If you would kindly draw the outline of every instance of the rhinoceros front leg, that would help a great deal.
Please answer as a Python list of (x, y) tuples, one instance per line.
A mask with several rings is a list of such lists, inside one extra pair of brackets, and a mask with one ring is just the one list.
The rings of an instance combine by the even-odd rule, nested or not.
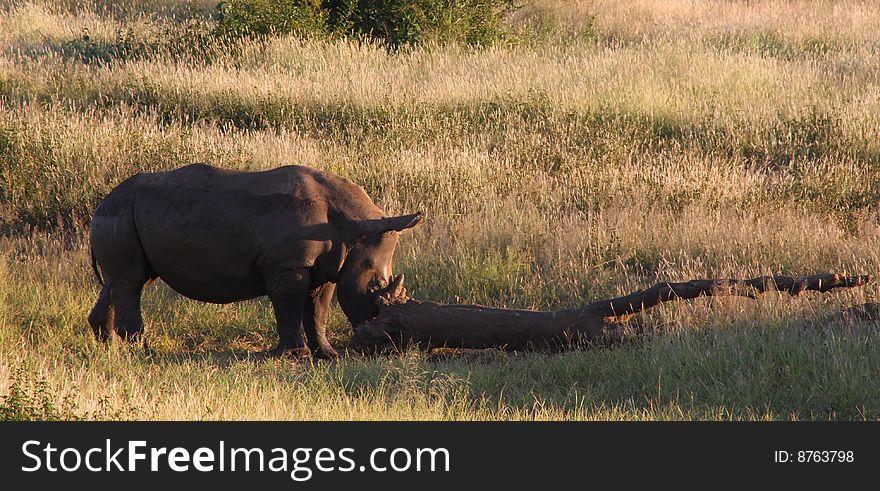
[(305, 301), (304, 310), (303, 325), (309, 347), (317, 358), (331, 359), (339, 356), (326, 338), (326, 320), (335, 288), (335, 284), (327, 283), (310, 292), (309, 298)]
[(304, 304), (308, 297), (309, 281), (309, 272), (303, 269), (278, 272), (268, 283), (269, 295), (275, 315), (279, 340), (278, 344), (274, 351), (277, 356), (288, 354), (298, 358), (311, 356), (310, 350), (305, 345), (302, 334), (302, 327)]

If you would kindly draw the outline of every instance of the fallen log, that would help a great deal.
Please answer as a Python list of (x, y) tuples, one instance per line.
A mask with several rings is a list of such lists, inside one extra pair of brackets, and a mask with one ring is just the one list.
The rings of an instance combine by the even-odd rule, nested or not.
[(667, 301), (692, 299), (704, 296), (740, 296), (754, 298), (767, 291), (781, 291), (796, 296), (805, 291), (825, 292), (838, 288), (850, 288), (864, 285), (874, 279), (870, 275), (844, 276), (831, 273), (821, 273), (807, 276), (763, 276), (746, 280), (720, 279), (695, 280), (679, 283), (664, 282), (628, 295), (594, 302), (578, 308), (555, 311), (539, 311), (494, 308), (478, 305), (443, 304), (409, 298), (403, 285), (403, 275), (398, 275), (378, 298), (379, 314), (374, 318), (356, 327), (350, 346), (356, 350), (377, 349), (415, 345), (423, 349), (440, 348), (494, 348), (510, 350), (551, 350), (594, 340), (609, 327), (618, 326), (639, 312)]

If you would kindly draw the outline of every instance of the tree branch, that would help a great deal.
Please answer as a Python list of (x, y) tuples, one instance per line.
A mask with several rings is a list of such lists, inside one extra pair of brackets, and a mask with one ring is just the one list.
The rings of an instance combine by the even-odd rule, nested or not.
[(830, 273), (821, 273), (812, 275), (796, 277), (784, 276), (763, 276), (745, 280), (723, 279), (713, 279), (693, 280), (681, 283), (659, 283), (650, 288), (612, 299), (599, 301), (592, 304), (607, 316), (612, 317), (628, 316), (670, 300), (686, 300), (704, 296), (742, 296), (754, 299), (760, 294), (769, 291), (784, 291), (795, 297), (806, 291), (826, 292), (836, 288), (850, 288), (864, 285), (874, 279), (869, 275), (846, 276)]
[(556, 349), (581, 341), (590, 341), (611, 325), (615, 325), (646, 309), (667, 301), (692, 299), (704, 296), (741, 296), (752, 298), (770, 290), (783, 291), (795, 296), (805, 291), (827, 292), (833, 289), (859, 287), (873, 280), (870, 275), (842, 276), (830, 272), (799, 277), (779, 276), (765, 276), (744, 280), (720, 279), (691, 281), (680, 283), (660, 283), (650, 288), (624, 296), (594, 302), (578, 308), (556, 311), (501, 309), (477, 305), (440, 304), (409, 299), (403, 284), (403, 275), (398, 275), (376, 302), (381, 310), (376, 317), (356, 327), (350, 346), (356, 349), (372, 349), (390, 346), (402, 347), (411, 344), (426, 348), (498, 348), (512, 350), (541, 349)]

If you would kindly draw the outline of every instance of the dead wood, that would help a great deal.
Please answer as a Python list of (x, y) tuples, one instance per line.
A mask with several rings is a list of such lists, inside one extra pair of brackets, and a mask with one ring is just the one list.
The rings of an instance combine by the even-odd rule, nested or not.
[(626, 321), (639, 312), (667, 301), (692, 299), (704, 296), (740, 296), (755, 299), (759, 294), (769, 291), (781, 291), (796, 296), (806, 291), (826, 292), (838, 288), (850, 288), (864, 285), (874, 279), (868, 275), (846, 276), (830, 273), (822, 273), (798, 277), (782, 276), (764, 276), (745, 280), (723, 279), (694, 280), (680, 283), (663, 282), (646, 289), (620, 297), (593, 302), (578, 308), (555, 311), (540, 311), (492, 308), (480, 305), (445, 304), (409, 299), (403, 284), (403, 275), (397, 276), (378, 300), (380, 311), (376, 317), (358, 326), (351, 343), (352, 348), (361, 350), (416, 345), (424, 349), (437, 348), (495, 348), (511, 350), (555, 349), (593, 340), (609, 327)]

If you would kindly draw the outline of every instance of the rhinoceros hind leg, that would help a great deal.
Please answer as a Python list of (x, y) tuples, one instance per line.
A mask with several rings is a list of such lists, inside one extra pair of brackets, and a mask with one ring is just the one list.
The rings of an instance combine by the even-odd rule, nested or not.
[(109, 340), (113, 323), (114, 314), (110, 296), (110, 289), (108, 285), (104, 285), (95, 304), (88, 317), (88, 321), (97, 340), (105, 343)]
[[(100, 306), (105, 291), (109, 292), (108, 324), (122, 338), (129, 341), (141, 341), (144, 328), (141, 312), (141, 293), (145, 283), (149, 280), (157, 276), (149, 264), (139, 238), (132, 210), (134, 203), (120, 198), (107, 200), (100, 205), (92, 221), (91, 232), (91, 249), (97, 264), (103, 273), (105, 284), (99, 303), (96, 308)], [(96, 321), (100, 319), (100, 308), (95, 314)]]
[(110, 293), (114, 314), (114, 328), (118, 336), (128, 341), (132, 342), (141, 341), (144, 327), (141, 311), (141, 295), (144, 284), (132, 283), (114, 284), (110, 289)]

